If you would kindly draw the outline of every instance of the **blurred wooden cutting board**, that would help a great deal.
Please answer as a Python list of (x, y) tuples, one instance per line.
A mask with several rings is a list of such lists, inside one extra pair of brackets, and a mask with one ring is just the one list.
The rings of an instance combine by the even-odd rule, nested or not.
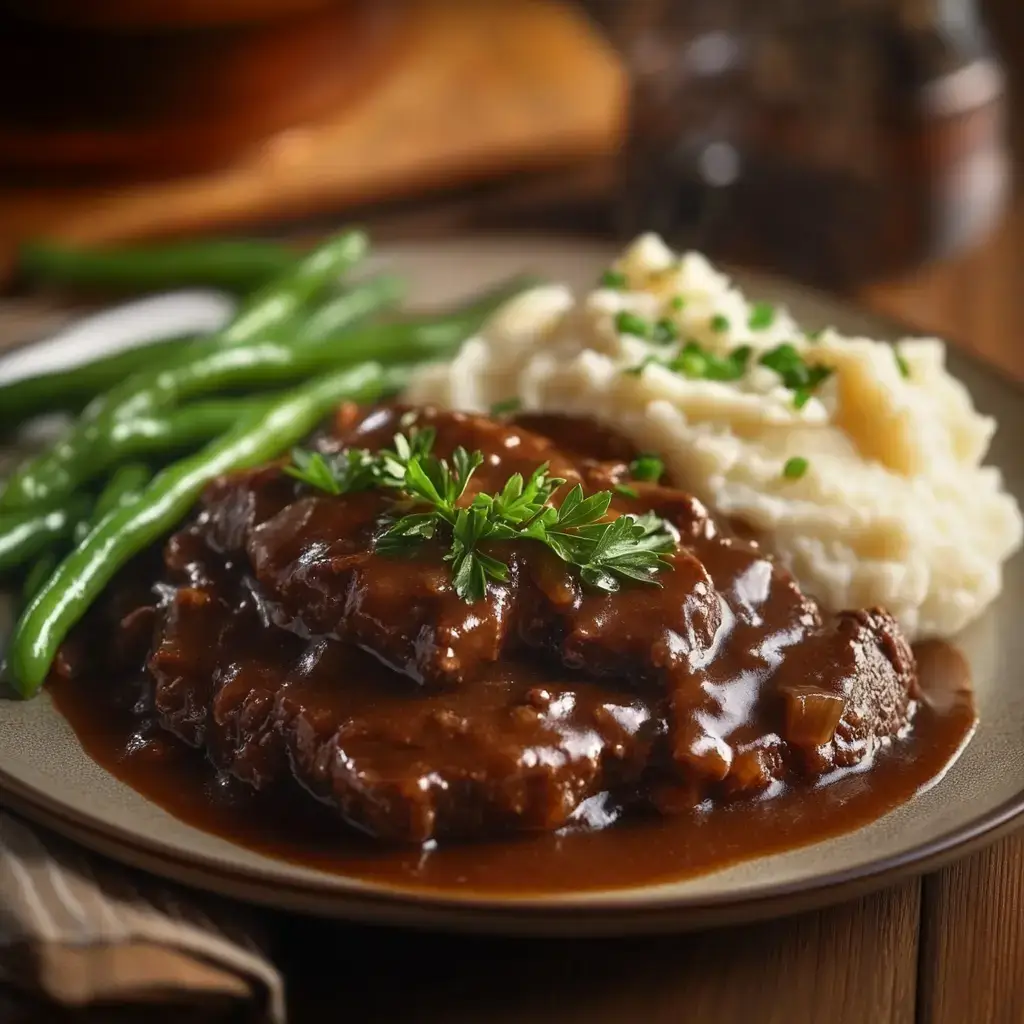
[(113, 187), (0, 187), (0, 272), (8, 272), (18, 242), (39, 235), (81, 244), (98, 244), (204, 232), (315, 215), (520, 170), (550, 167), (605, 156), (616, 148), (624, 123), (626, 95), (625, 78), (612, 50), (582, 13), (568, 5), (540, 0), (492, 0), (488, 2), (426, 0), (411, 7), (402, 47), (386, 77), (337, 117), (282, 132), (222, 170), (159, 182), (130, 183)]

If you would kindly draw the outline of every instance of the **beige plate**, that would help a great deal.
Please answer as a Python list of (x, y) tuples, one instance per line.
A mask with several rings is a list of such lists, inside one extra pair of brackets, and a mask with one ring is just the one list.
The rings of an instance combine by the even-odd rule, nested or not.
[[(679, 883), (561, 897), (479, 898), (470, 892), (412, 893), (365, 883), (272, 859), (192, 828), (152, 804), (91, 762), (45, 696), (32, 702), (0, 701), (0, 782), (5, 800), (28, 816), (128, 864), (224, 894), (296, 910), (361, 920), (503, 933), (616, 933), (678, 929), (787, 913), (839, 899), (935, 865), (996, 837), (1024, 810), (1024, 635), (1018, 612), (1024, 603), (1024, 559), (1017, 557), (1008, 568), (1004, 594), (987, 615), (958, 641), (971, 662), (982, 720), (967, 750), (941, 781), (883, 819), (851, 834)], [(490, 241), (392, 249), (386, 256), (415, 282), (414, 299), (448, 301), (506, 274), (526, 268), (586, 288), (613, 254), (607, 248), (574, 242)], [(969, 387), (981, 409), (1001, 422), (990, 458), (1004, 470), (1009, 487), (1019, 498), (1024, 494), (1024, 402), (1010, 383), (954, 351), (950, 367)], [(810, 327), (833, 323), (847, 331), (890, 338), (899, 333), (896, 325), (778, 283), (738, 276), (753, 296), (787, 303)], [(164, 315), (182, 319), (210, 317), (211, 308), (193, 297), (165, 307)]]

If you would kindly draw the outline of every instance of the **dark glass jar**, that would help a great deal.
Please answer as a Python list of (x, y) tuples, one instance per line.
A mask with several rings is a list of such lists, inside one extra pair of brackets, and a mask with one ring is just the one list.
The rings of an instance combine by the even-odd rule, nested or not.
[(590, 4), (625, 58), (632, 84), (630, 127), (625, 149), (618, 223), (624, 234), (656, 229), (681, 246), (699, 247), (717, 257), (768, 268), (820, 285), (846, 289), (956, 252), (985, 235), (1003, 206), (1008, 175), (1003, 129), (1003, 77), (970, 0), (609, 0)]

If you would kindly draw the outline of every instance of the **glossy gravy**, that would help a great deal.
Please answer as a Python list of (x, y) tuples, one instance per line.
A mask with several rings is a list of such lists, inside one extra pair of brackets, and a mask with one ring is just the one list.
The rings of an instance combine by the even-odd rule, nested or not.
[[(769, 799), (754, 799), (667, 817), (629, 818), (598, 830), (578, 828), (518, 838), (409, 847), (385, 847), (346, 828), (335, 815), (285, 786), (271, 793), (258, 793), (212, 768), (202, 754), (167, 735), (138, 743), (132, 685), (87, 679), (57, 680), (50, 685), (51, 698), (74, 729), (87, 753), (108, 771), (181, 820), (266, 855), (369, 881), (409, 889), (443, 890), (456, 888), (481, 893), (546, 893), (626, 887), (676, 880), (846, 833), (875, 820), (939, 779), (970, 738), (976, 718), (967, 665), (959, 651), (934, 641), (916, 646), (923, 699), (910, 734), (882, 749), (875, 759), (827, 784), (792, 788)], [(613, 809), (595, 806), (594, 815), (614, 813)]]

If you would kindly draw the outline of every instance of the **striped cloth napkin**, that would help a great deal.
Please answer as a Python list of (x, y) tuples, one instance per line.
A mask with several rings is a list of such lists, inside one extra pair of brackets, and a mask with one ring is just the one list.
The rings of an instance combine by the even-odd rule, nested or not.
[(245, 908), (177, 888), (91, 855), (5, 811), (0, 811), (0, 984), (67, 1007), (123, 1003), (149, 1004), (166, 1002), (187, 1006), (233, 1005), (246, 1008), (237, 1016), (257, 1024), (285, 1024), (284, 981), (266, 954), (259, 923)]

